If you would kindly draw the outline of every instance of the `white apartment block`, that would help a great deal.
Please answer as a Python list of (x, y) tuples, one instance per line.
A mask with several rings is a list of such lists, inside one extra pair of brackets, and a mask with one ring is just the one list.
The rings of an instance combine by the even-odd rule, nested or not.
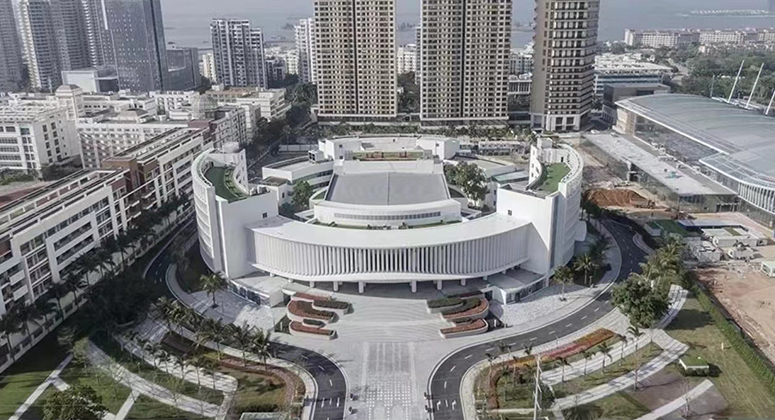
[(0, 0), (0, 92), (7, 92), (16, 91), (20, 86), (22, 81), (23, 65), (20, 42), (15, 21), (15, 16), (12, 4), (12, 0)]
[(336, 121), (346, 120), (358, 121), (391, 120), (397, 116), (397, 76), (396, 57), (395, 0), (314, 0), (315, 32), (315, 49), (317, 57), (317, 79), (319, 110), (318, 116), (321, 120)]
[(289, 75), (299, 75), (299, 59), (298, 54), (296, 49), (291, 49), (293, 50), (288, 50), (282, 53), (280, 56), (285, 62), (286, 68), (286, 73)]
[(32, 101), (34, 102), (12, 103), (0, 107), (0, 168), (24, 171), (37, 171), (48, 165), (56, 163), (68, 158), (79, 154), (78, 141), (74, 121), (68, 118), (68, 107), (49, 103)]
[(208, 52), (201, 55), (200, 68), (200, 73), (209, 80), (212, 84), (218, 83), (216, 70), (215, 65), (215, 60), (213, 52)]
[(530, 73), (532, 73), (534, 68), (533, 50), (531, 47), (526, 49), (512, 49), (509, 58), (509, 75), (520, 75)]
[(315, 47), (315, 23), (313, 18), (300, 19), (299, 25), (295, 25), (295, 37), (297, 60), (297, 72), (299, 79), (302, 83), (316, 83), (317, 77), (317, 57)]
[(84, 168), (94, 169), (102, 167), (104, 161), (151, 139), (175, 129), (188, 127), (187, 121), (161, 121), (138, 110), (128, 110), (117, 113), (107, 110), (97, 114), (92, 114), (84, 118), (80, 118), (77, 123), (77, 130), (80, 141), (81, 156)]
[(466, 125), (479, 122), (500, 124), (507, 122), (507, 77), (509, 61), (512, 0), (469, 0), (462, 2), (454, 0), (422, 0), (421, 91), (421, 119), (424, 123)]
[(711, 45), (725, 44), (736, 45), (741, 45), (749, 43), (775, 43), (775, 28), (765, 29), (719, 30), (702, 29), (698, 30), (643, 30), (643, 31), (627, 29), (625, 33), (625, 43), (631, 46), (650, 48), (668, 47), (673, 48), (692, 44)]
[(587, 125), (594, 98), (595, 60), (596, 51), (600, 0), (569, 1), (561, 0), (538, 0), (536, 10), (536, 24), (534, 54), (535, 68), (533, 74), (531, 105), (532, 128), (547, 131), (578, 131)]
[(165, 91), (161, 92), (149, 92), (150, 97), (156, 100), (157, 108), (160, 113), (164, 113), (168, 111), (175, 110), (192, 104), (195, 98), (197, 98), (201, 95), (196, 91)]
[(259, 28), (252, 28), (249, 20), (235, 19), (213, 19), (210, 26), (216, 75), (218, 82), (226, 86), (249, 86), (268, 87), (268, 83), (266, 67), (263, 34)]
[(407, 44), (403, 46), (400, 46), (397, 51), (397, 64), (398, 68), (397, 70), (398, 74), (413, 72), (416, 72), (418, 68), (418, 49), (416, 44)]

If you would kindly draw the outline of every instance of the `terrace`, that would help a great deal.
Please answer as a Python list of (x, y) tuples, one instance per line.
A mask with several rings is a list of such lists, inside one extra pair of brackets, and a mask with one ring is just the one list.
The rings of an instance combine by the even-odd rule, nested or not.
[(544, 169), (541, 182), (537, 185), (536, 190), (551, 194), (557, 191), (560, 181), (570, 172), (570, 168), (563, 163), (554, 163), (546, 166)]
[(233, 168), (229, 167), (218, 167), (214, 166), (206, 171), (205, 176), (210, 183), (215, 187), (218, 196), (231, 202), (241, 200), (248, 197), (242, 190), (240, 190), (233, 178)]

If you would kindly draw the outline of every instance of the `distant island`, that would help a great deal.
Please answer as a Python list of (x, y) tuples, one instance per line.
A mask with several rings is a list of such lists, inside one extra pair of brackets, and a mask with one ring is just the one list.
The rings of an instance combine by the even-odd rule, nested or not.
[(772, 13), (766, 10), (761, 10), (744, 9), (740, 10), (694, 10), (690, 12), (690, 15), (697, 16), (722, 16), (755, 17), (775, 17), (775, 14)]

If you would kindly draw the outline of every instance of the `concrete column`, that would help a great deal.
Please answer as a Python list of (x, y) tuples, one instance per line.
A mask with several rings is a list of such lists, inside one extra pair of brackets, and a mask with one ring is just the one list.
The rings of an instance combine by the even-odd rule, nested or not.
[(462, 286), (466, 286), (466, 279), (464, 278), (460, 280), (461, 287)]
[(437, 282), (437, 290), (442, 290), (443, 285), (443, 281), (439, 280)]
[(314, 281), (310, 281), (309, 284), (311, 288), (314, 288), (315, 287), (315, 283)]
[(339, 288), (339, 283), (338, 281), (334, 281), (333, 284), (333, 290), (336, 292), (338, 292)]
[(411, 281), (411, 289), (412, 293), (416, 293), (417, 291), (417, 281)]
[(483, 276), (483, 280), (487, 281), (489, 276)]
[(359, 293), (364, 293), (365, 287), (365, 282), (361, 281), (358, 282)]

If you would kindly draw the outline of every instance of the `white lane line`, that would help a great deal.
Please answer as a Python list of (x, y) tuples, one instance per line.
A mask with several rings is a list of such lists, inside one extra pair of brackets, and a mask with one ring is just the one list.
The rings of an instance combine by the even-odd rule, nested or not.
[(340, 398), (337, 398), (337, 401), (336, 406), (339, 407), (340, 405)]
[(472, 357), (473, 355), (471, 354), (463, 358), (467, 360), (468, 359)]
[(329, 379), (329, 383), (330, 387), (333, 387), (333, 384), (331, 379)]
[(534, 341), (538, 338), (537, 337), (533, 337), (528, 340), (530, 341)]
[(555, 333), (555, 330), (553, 330), (547, 333), (550, 335)]
[(586, 316), (586, 315), (582, 317), (581, 320), (583, 320), (587, 318), (588, 316)]
[(454, 371), (456, 367), (456, 365), (454, 365), (450, 370), (450, 372)]
[(564, 327), (568, 328), (572, 326), (574, 324), (570, 323), (568, 324)]
[(448, 388), (447, 387), (447, 381), (445, 381), (444, 384), (444, 389)]
[(491, 347), (485, 350), (488, 352), (490, 352), (495, 350), (495, 347)]
[(598, 308), (595, 308), (593, 312), (598, 312), (600, 308), (601, 307), (596, 307)]

